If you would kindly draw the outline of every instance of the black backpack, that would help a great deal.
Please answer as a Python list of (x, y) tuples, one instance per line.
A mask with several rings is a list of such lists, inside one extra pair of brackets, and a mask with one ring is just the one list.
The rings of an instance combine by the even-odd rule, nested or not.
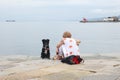
[(62, 57), (61, 62), (66, 63), (71, 65), (74, 64), (80, 64), (81, 62), (85, 62), (84, 61), (80, 56), (72, 55), (65, 58), (63, 58)]

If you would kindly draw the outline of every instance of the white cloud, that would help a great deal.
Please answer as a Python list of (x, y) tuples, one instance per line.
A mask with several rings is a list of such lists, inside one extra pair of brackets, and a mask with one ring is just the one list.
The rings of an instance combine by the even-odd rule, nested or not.
[(2, 7), (9, 6), (29, 6), (27, 7), (32, 6), (40, 6), (38, 7), (43, 6), (55, 6), (58, 5), (56, 6), (61, 6), (65, 5), (63, 6), (71, 5), (75, 6), (73, 5), (86, 6), (116, 6), (120, 5), (120, 0), (1, 0), (0, 2), (0, 6), (4, 6)]
[(24, 6), (22, 5), (27, 6), (53, 6), (56, 5), (54, 6), (59, 5), (79, 5), (90, 4), (89, 0), (3, 0), (1, 1), (0, 2), (0, 6)]
[(37, 4), (41, 5), (44, 5), (48, 3), (46, 2), (40, 1), (39, 3), (35, 1), (29, 0), (2, 0), (4, 1), (0, 1), (0, 6), (5, 6), (3, 7), (10, 6), (28, 6), (39, 5)]
[(96, 13), (105, 14), (108, 13), (106, 14), (111, 13), (118, 13), (119, 12), (120, 14), (120, 9), (96, 9), (91, 12)]
[[(59, 16), (61, 17), (66, 14), (66, 15), (68, 15), (66, 16), (71, 18), (71, 16), (75, 17), (82, 16), (91, 16), (93, 13), (93, 16), (98, 16), (99, 14), (103, 14), (104, 17), (104, 15), (113, 14), (114, 15), (118, 14), (119, 16), (120, 10), (119, 6), (120, 4), (120, 0), (0, 0), (0, 16), (10, 16), (14, 17), (15, 15), (15, 17), (19, 16), (17, 17), (26, 16), (26, 17), (33, 16), (41, 16), (39, 17), (43, 16), (50, 17), (48, 16), (54, 17), (55, 17), (55, 18)], [(59, 6), (58, 8), (56, 7)], [(58, 15), (55, 14), (57, 13)], [(51, 16), (52, 15), (54, 16)]]

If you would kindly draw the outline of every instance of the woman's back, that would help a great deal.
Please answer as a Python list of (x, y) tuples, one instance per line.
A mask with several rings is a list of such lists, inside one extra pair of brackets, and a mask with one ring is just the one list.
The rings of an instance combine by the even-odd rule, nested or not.
[(63, 38), (64, 45), (62, 46), (63, 48), (64, 57), (67, 57), (71, 55), (81, 55), (79, 54), (80, 52), (78, 45), (76, 44), (76, 40), (72, 38)]

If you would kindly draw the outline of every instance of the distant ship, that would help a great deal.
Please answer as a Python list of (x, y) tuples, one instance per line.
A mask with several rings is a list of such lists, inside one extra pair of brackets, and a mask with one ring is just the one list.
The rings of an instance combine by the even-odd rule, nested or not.
[(85, 18), (82, 19), (84, 20), (79, 21), (84, 23), (87, 22), (120, 22), (119, 18), (115, 16), (111, 17), (106, 17), (100, 20), (89, 20)]
[(17, 22), (14, 20), (7, 20), (4, 22)]
[(115, 16), (111, 17), (108, 17), (103, 19), (104, 22), (118, 22), (119, 20), (119, 18)]

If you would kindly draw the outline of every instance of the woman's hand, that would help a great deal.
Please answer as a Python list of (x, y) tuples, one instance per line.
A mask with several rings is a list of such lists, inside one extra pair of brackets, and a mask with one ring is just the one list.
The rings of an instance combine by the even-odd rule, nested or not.
[(79, 44), (82, 42), (80, 40), (76, 40), (76, 43), (79, 47)]

